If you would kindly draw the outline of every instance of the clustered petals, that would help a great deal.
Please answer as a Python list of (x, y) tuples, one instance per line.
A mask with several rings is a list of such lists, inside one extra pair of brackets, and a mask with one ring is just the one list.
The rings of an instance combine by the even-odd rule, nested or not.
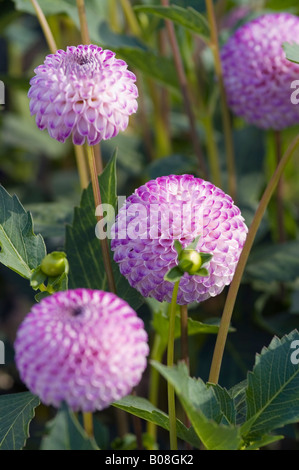
[(74, 144), (82, 145), (86, 140), (90, 146), (116, 136), (120, 131), (124, 131), (128, 127), (129, 116), (137, 111), (137, 103), (138, 91), (135, 84), (136, 78), (134, 74), (128, 70), (126, 62), (115, 57), (115, 53), (94, 45), (68, 46), (66, 51), (60, 50), (53, 54), (47, 56), (43, 64), (35, 69), (35, 75), (30, 82), (31, 86), (28, 95), (30, 99), (30, 109), (31, 115), (36, 115), (37, 126), (42, 130), (47, 129), (51, 137), (63, 143), (71, 135)]
[(282, 46), (284, 42), (293, 42), (299, 35), (299, 17), (286, 13), (270, 13), (257, 18), (240, 27), (222, 48), (221, 55), (223, 70), (223, 76), (229, 105), (235, 114), (242, 117), (249, 123), (253, 124), (262, 129), (269, 129), (280, 130), (299, 123), (299, 107), (291, 103), (291, 83), (299, 78), (299, 65), (291, 62), (286, 59)]
[(185, 273), (179, 282), (178, 303), (183, 304), (194, 302), (201, 302), (220, 293), (226, 285), (230, 284), (246, 238), (247, 228), (238, 208), (229, 196), (209, 182), (196, 178), (191, 175), (170, 175), (150, 181), (136, 190), (120, 209), (115, 225), (111, 230), (114, 233), (110, 248), (114, 251), (114, 259), (119, 265), (120, 271), (128, 280), (130, 284), (146, 297), (153, 297), (160, 301), (171, 301), (173, 284), (163, 279), (165, 274), (178, 264), (178, 255), (174, 245), (174, 240), (180, 240), (183, 249), (200, 234), (196, 249), (200, 252), (213, 254), (211, 261), (205, 265), (210, 275), (206, 277)]
[(146, 367), (146, 357), (148, 353), (147, 337), (142, 320), (138, 318), (136, 312), (123, 300), (111, 293), (86, 289), (76, 289), (53, 294), (34, 306), (19, 328), (15, 344), (16, 362), (21, 378), (31, 392), (39, 396), (45, 404), (58, 407), (65, 401), (74, 411), (95, 411), (108, 407), (111, 403), (127, 395), (139, 382)]

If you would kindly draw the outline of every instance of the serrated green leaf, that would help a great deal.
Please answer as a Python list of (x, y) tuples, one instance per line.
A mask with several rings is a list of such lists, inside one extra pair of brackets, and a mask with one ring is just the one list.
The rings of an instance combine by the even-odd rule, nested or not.
[(155, 15), (164, 19), (168, 19), (176, 23), (197, 34), (206, 39), (210, 38), (210, 30), (209, 25), (205, 17), (194, 9), (190, 7), (186, 8), (181, 7), (176, 5), (166, 6), (155, 6), (157, 5), (139, 6), (139, 5), (135, 7), (135, 11), (140, 12), (151, 14)]
[[(95, 231), (97, 223), (95, 212), (95, 207), (91, 183), (88, 188), (83, 191), (80, 207), (75, 207), (74, 218), (72, 225), (66, 227), (66, 252), (70, 267), (69, 278), (69, 287), (74, 288), (83, 287), (93, 289), (107, 290), (107, 280), (104, 266), (100, 241), (96, 236)], [(99, 182), (101, 191), (102, 203), (109, 204), (115, 208), (117, 203), (116, 186), (116, 151), (105, 168), (103, 172), (99, 177)], [(111, 260), (113, 272), (116, 284), (117, 294), (131, 305), (135, 310), (143, 303), (143, 299), (139, 293), (129, 285), (128, 281), (120, 273), (118, 265), (114, 262), (111, 253)]]
[(237, 425), (241, 425), (245, 422), (247, 413), (246, 400), (246, 396), (247, 380), (245, 380), (238, 384), (237, 384), (229, 390), (229, 393), (233, 400), (234, 400), (234, 404), (236, 416), (236, 423)]
[[(147, 400), (143, 398), (130, 395), (112, 404), (117, 408), (121, 409), (140, 418), (153, 423), (169, 431), (169, 419), (168, 415), (154, 406)], [(177, 419), (177, 434), (179, 438), (190, 444), (195, 447), (200, 447), (200, 442), (195, 433), (193, 428), (187, 428), (181, 421)]]
[(40, 404), (38, 397), (37, 397), (29, 392), (5, 395), (0, 396), (0, 450), (19, 450), (23, 448), (27, 439), (29, 436), (29, 425), (34, 416), (35, 408)]
[(239, 428), (231, 425), (227, 426), (219, 424), (223, 416), (221, 408), (213, 388), (206, 385), (202, 380), (189, 377), (186, 366), (183, 364), (169, 368), (157, 362), (153, 362), (154, 367), (173, 385), (195, 431), (207, 450), (236, 450), (240, 448), (242, 441)]
[(295, 63), (299, 63), (299, 44), (295, 43), (289, 43), (285, 42), (282, 46), (285, 52), (286, 56), (286, 58), (290, 61)]
[(252, 372), (248, 373), (248, 386), (246, 392), (247, 415), (246, 420), (242, 427), (242, 434), (247, 440), (257, 439), (270, 432), (287, 424), (297, 422), (299, 418), (299, 369), (298, 364), (293, 364), (291, 360), (291, 356), (294, 351), (291, 347), (292, 342), (299, 339), (299, 332), (295, 330), (281, 339), (274, 337), (268, 348), (264, 348), (259, 356), (257, 354), (255, 365)]
[(8, 192), (0, 185), (0, 262), (25, 278), (30, 279), (32, 271), (38, 266), (46, 255), (46, 250), (43, 238), (39, 235), (35, 235), (33, 231), (33, 221), (30, 213), (25, 211), (19, 200), (16, 196), (10, 196)]
[[(169, 321), (168, 317), (162, 310), (154, 312), (153, 320), (152, 325), (155, 330), (160, 336), (161, 340), (166, 348), (168, 336)], [(214, 324), (205, 323), (198, 321), (188, 317), (188, 334), (189, 336), (197, 334), (217, 334), (219, 330), (219, 324), (213, 323)], [(179, 338), (181, 334), (181, 328), (180, 315), (176, 315), (175, 322), (175, 339)]]
[(271, 282), (290, 282), (295, 280), (299, 275), (299, 259), (298, 255), (299, 249), (299, 241), (291, 241), (283, 244), (264, 246), (254, 250), (254, 251), (249, 258), (245, 273), (245, 280), (259, 280), (270, 283)]
[(53, 420), (50, 421), (47, 425), (47, 434), (43, 439), (41, 445), (41, 450), (99, 450), (99, 449), (94, 439), (89, 437), (76, 418), (73, 412), (64, 404)]
[(224, 424), (230, 424), (235, 425), (236, 423), (236, 411), (235, 404), (234, 400), (226, 389), (219, 386), (220, 385), (211, 384), (212, 387), (219, 403), (221, 411), (223, 415), (222, 422)]
[(260, 448), (278, 441), (284, 439), (284, 436), (280, 435), (276, 436), (277, 435), (266, 435), (252, 444), (246, 447), (246, 450), (259, 450)]
[(165, 274), (164, 279), (166, 281), (173, 283), (179, 281), (184, 274), (178, 266), (175, 266), (175, 267), (171, 269)]

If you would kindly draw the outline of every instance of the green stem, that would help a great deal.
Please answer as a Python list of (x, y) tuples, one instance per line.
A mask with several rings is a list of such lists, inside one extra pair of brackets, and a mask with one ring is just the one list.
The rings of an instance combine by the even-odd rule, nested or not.
[[(205, 161), (203, 155), (199, 138), (197, 134), (196, 121), (192, 106), (191, 96), (187, 79), (178, 43), (176, 37), (175, 31), (173, 23), (169, 20), (165, 20), (166, 27), (173, 56), (178, 78), (181, 90), (185, 111), (187, 115), (189, 121), (191, 138), (195, 154), (198, 159), (200, 169), (204, 178), (207, 179), (207, 171)], [(169, 0), (161, 0), (161, 4), (164, 6), (169, 6)]]
[(128, 0), (120, 0), (121, 5), (128, 24), (131, 31), (135, 36), (140, 37), (141, 35), (141, 30), (135, 14), (132, 8), (131, 2)]
[(78, 13), (80, 23), (80, 27), (82, 40), (84, 44), (90, 44), (90, 39), (86, 15), (85, 6), (84, 0), (76, 0)]
[(31, 0), (31, 2), (33, 6), (40, 24), (47, 42), (49, 48), (52, 54), (54, 54), (57, 50), (57, 46), (52, 33), (51, 31), (48, 23), (43, 12), (40, 7), (37, 0)]
[(297, 136), (291, 143), (281, 160), (277, 168), (265, 190), (250, 227), (232, 282), (229, 289), (217, 337), (210, 373), (209, 380), (212, 384), (218, 382), (224, 350), (230, 323), (238, 291), (244, 270), (259, 227), (266, 209), (287, 164), (293, 155), (295, 151), (299, 146), (299, 136)]
[[(283, 198), (284, 194), (283, 185), (283, 177), (281, 177), (278, 182), (276, 196), (276, 205), (277, 219), (278, 237), (279, 243), (284, 243), (286, 240), (286, 236), (284, 222), (284, 209)], [(281, 160), (282, 154), (282, 140), (281, 131), (274, 131), (275, 152), (276, 156), (276, 165), (278, 165)]]
[(87, 435), (90, 437), (93, 437), (93, 414), (90, 412), (83, 412), (83, 425)]
[(205, 127), (206, 135), (206, 143), (208, 151), (208, 155), (210, 166), (211, 173), (212, 177), (212, 181), (217, 187), (221, 188), (222, 186), (221, 173), (219, 161), (219, 155), (217, 146), (215, 142), (215, 138), (213, 125), (213, 121), (211, 116), (207, 115), (203, 121)]
[(222, 66), (220, 57), (218, 35), (217, 27), (214, 8), (212, 0), (206, 0), (206, 5), (208, 20), (210, 25), (211, 33), (210, 46), (213, 53), (215, 66), (215, 71), (218, 79), (220, 92), (220, 100), (225, 142), (228, 173), (228, 180), (229, 192), (232, 198), (236, 201), (236, 177), (235, 162), (231, 123), (230, 118), (223, 79)]
[[(152, 405), (156, 407), (158, 406), (159, 386), (160, 373), (152, 366), (150, 372), (149, 393), (149, 400)], [(165, 349), (164, 344), (161, 337), (158, 333), (155, 333), (154, 341), (151, 350), (151, 360), (153, 360), (161, 363)], [(151, 422), (147, 422), (147, 432), (152, 438), (155, 443), (157, 439), (157, 425)]]
[[(170, 303), (169, 322), (169, 334), (168, 338), (167, 359), (167, 366), (172, 367), (174, 363), (174, 352), (175, 330), (175, 322), (177, 302), (177, 298), (180, 280), (174, 284), (171, 305)], [(169, 420), (170, 442), (170, 450), (177, 450), (176, 418), (175, 399), (175, 393), (173, 385), (168, 382), (168, 406)]]
[(88, 187), (89, 181), (88, 169), (87, 166), (84, 152), (84, 148), (82, 146), (74, 145), (76, 160), (77, 165), (79, 174), (81, 188), (84, 189)]
[[(100, 189), (96, 164), (93, 147), (86, 145), (86, 151), (88, 156), (88, 160), (90, 172), (93, 191), (95, 206), (96, 208), (102, 204), (101, 194)], [(103, 262), (107, 277), (108, 287), (111, 292), (116, 293), (116, 288), (112, 268), (111, 262), (108, 242), (107, 238), (105, 238), (100, 240), (102, 249), (103, 258)], [(98, 220), (101, 220), (101, 217), (98, 217)]]

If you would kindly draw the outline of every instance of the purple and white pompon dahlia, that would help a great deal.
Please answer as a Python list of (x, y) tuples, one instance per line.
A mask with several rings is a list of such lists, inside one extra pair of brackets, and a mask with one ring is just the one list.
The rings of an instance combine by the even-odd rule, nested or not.
[(282, 46), (283, 42), (293, 42), (299, 35), (299, 17), (286, 13), (265, 14), (253, 20), (240, 27), (222, 48), (221, 55), (224, 83), (229, 105), (235, 114), (242, 117), (248, 122), (262, 129), (269, 129), (280, 130), (299, 123), (299, 107), (291, 103), (291, 83), (299, 78), (299, 65), (291, 62), (286, 59)]
[(172, 268), (178, 265), (178, 255), (173, 244), (178, 239), (184, 249), (197, 237), (200, 236), (196, 249), (200, 252), (212, 254), (212, 260), (204, 266), (209, 272), (209, 277), (192, 276), (185, 272), (179, 283), (178, 303), (182, 305), (194, 302), (201, 302), (220, 293), (226, 285), (230, 284), (247, 234), (247, 228), (238, 208), (234, 204), (230, 196), (210, 183), (190, 175), (177, 176), (171, 175), (153, 180), (138, 188), (126, 201), (119, 211), (115, 225), (111, 230), (113, 237), (111, 247), (114, 252), (114, 259), (119, 265), (120, 271), (128, 280), (130, 284), (146, 297), (153, 297), (160, 301), (172, 301), (173, 283), (164, 280), (164, 275)]
[(89, 145), (93, 145), (116, 136), (120, 131), (124, 131), (128, 127), (129, 116), (137, 111), (137, 103), (138, 91), (135, 84), (136, 78), (134, 74), (128, 70), (126, 62), (115, 58), (115, 54), (109, 50), (105, 50), (95, 45), (68, 46), (66, 51), (60, 49), (54, 54), (48, 55), (42, 65), (38, 66), (35, 70), (36, 75), (30, 81), (31, 88), (28, 93), (31, 115), (36, 115), (37, 126), (42, 130), (47, 129), (51, 137), (63, 143), (71, 135), (74, 144), (81, 145), (87, 140)]
[(76, 289), (53, 294), (34, 306), (19, 328), (15, 342), (16, 362), (21, 378), (31, 392), (39, 396), (43, 403), (57, 407), (64, 401), (75, 411), (95, 411), (108, 407), (111, 403), (127, 395), (139, 382), (147, 363), (146, 358), (148, 354), (147, 335), (143, 327), (143, 322), (126, 302), (112, 293), (85, 289)]

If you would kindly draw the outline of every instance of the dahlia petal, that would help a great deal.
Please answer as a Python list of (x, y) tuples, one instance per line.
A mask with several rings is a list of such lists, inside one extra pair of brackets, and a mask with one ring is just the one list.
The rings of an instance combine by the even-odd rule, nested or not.
[[(212, 254), (212, 260), (206, 265), (209, 272), (209, 277), (184, 275), (181, 281), (178, 294), (178, 304), (186, 304), (192, 302), (201, 302), (222, 292), (223, 288), (230, 283), (246, 238), (248, 230), (238, 208), (233, 203), (230, 197), (210, 183), (189, 175), (171, 175), (153, 180), (138, 188), (126, 201), (120, 210), (112, 230), (116, 233), (122, 232), (125, 239), (113, 239), (111, 245), (115, 260), (119, 265), (121, 273), (127, 278), (130, 284), (146, 297), (153, 297), (160, 301), (171, 301), (173, 288), (173, 284), (164, 280), (164, 275), (172, 268), (178, 264), (178, 256), (174, 246), (174, 239), (179, 240), (184, 248), (199, 234), (188, 232), (184, 217), (199, 213), (204, 214), (204, 228), (197, 225), (193, 219), (193, 225), (202, 234), (197, 246), (197, 250)], [(132, 221), (146, 228), (145, 238), (131, 237), (128, 229)], [(135, 220), (136, 214), (133, 214), (138, 206), (139, 219)]]
[(34, 306), (19, 328), (15, 342), (16, 362), (21, 378), (31, 392), (39, 396), (43, 403), (59, 408), (64, 401), (75, 411), (95, 411), (108, 407), (111, 403), (127, 395), (139, 382), (146, 367), (146, 358), (148, 354), (147, 336), (142, 322), (128, 304), (111, 293), (86, 289), (78, 289), (56, 293)]

